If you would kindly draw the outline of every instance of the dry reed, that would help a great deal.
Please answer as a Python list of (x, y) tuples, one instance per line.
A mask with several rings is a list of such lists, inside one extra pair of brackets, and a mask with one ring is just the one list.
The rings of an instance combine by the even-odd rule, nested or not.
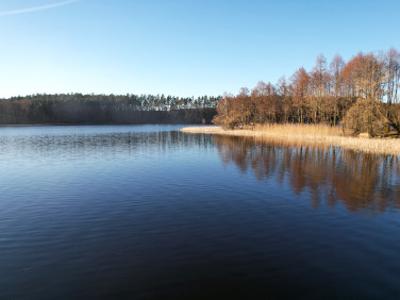
[(331, 146), (369, 153), (380, 154), (400, 155), (400, 139), (388, 139), (368, 138), (345, 136), (340, 128), (331, 127), (326, 125), (274, 124), (276, 125), (258, 125), (253, 128), (249, 128), (230, 130), (226, 130), (220, 127), (214, 126), (188, 127), (181, 129), (182, 132), (189, 133), (194, 133), (237, 136), (253, 137), (257, 140), (267, 142), (277, 142), (289, 145), (320, 146)]

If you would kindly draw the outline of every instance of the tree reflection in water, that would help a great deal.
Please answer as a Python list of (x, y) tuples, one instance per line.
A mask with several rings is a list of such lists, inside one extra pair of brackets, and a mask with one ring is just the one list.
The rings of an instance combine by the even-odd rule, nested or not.
[(325, 148), (308, 146), (290, 146), (281, 144), (257, 142), (254, 138), (215, 136), (214, 140), (220, 156), (225, 164), (233, 163), (244, 173), (250, 168), (258, 180), (275, 180), (280, 183), (286, 181), (296, 195), (308, 190), (311, 196), (312, 206), (317, 207), (324, 200), (331, 208), (340, 200), (351, 212), (366, 208), (375, 211), (384, 211), (392, 206), (400, 207), (400, 169), (399, 156), (382, 156), (351, 151), (330, 147)]

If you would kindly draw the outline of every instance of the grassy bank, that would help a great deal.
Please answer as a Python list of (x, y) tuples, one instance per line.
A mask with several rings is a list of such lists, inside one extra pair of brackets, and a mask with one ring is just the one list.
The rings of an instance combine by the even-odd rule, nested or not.
[(400, 155), (400, 139), (375, 139), (358, 137), (344, 136), (341, 129), (323, 125), (301, 125), (286, 124), (282, 125), (261, 125), (257, 126), (253, 129), (244, 129), (226, 130), (220, 127), (213, 126), (205, 127), (185, 127), (181, 131), (187, 133), (196, 133), (222, 135), (238, 136), (253, 137), (259, 141), (272, 142), (277, 142), (289, 145), (333, 146), (370, 153), (381, 154), (387, 154)]

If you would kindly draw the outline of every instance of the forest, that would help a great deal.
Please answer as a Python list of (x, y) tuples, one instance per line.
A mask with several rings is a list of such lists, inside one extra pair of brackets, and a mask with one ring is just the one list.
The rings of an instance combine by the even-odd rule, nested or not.
[(225, 95), (217, 106), (217, 115), (214, 119), (214, 123), (230, 129), (248, 127), (252, 127), (256, 124), (285, 123), (312, 124), (328, 124), (332, 126), (341, 126), (347, 133), (355, 135), (366, 133), (370, 136), (400, 136), (400, 52), (394, 48), (384, 52), (377, 53), (359, 53), (346, 62), (340, 55), (336, 55), (329, 64), (323, 55), (318, 56), (314, 67), (308, 71), (301, 66), (288, 80), (283, 77), (275, 84), (260, 82), (251, 90), (243, 87), (237, 95)]
[(53, 95), (40, 94), (24, 97), (15, 97), (7, 99), (0, 99), (0, 124), (141, 124), (150, 123), (165, 124), (188, 123), (198, 124), (211, 122), (216, 113), (215, 107), (220, 98), (206, 96), (195, 98), (188, 98), (158, 95), (94, 95), (72, 94), (57, 94)]
[(223, 127), (232, 129), (236, 128), (253, 127), (257, 124), (327, 124), (340, 127), (349, 134), (356, 135), (363, 133), (377, 137), (400, 136), (400, 52), (394, 49), (378, 53), (359, 53), (346, 62), (340, 55), (336, 55), (329, 63), (323, 55), (318, 56), (314, 67), (310, 70), (301, 67), (288, 79), (282, 77), (276, 84), (260, 82), (251, 90), (243, 87), (237, 95), (227, 94), (223, 97), (177, 97), (161, 95), (124, 95), (42, 94), (4, 99), (0, 99), (0, 124), (123, 124), (166, 123), (214, 123)]

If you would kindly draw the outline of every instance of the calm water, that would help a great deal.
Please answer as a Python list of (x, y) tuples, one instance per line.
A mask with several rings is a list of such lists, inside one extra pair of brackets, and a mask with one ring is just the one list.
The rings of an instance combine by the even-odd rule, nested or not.
[(226, 299), (241, 298), (264, 299), (400, 299), (400, 162), (398, 157), (366, 155), (332, 149), (289, 148), (277, 145), (261, 145), (247, 139), (182, 134), (177, 131), (179, 127), (165, 126), (80, 126), (74, 127), (42, 127), (0, 128), (0, 299), (70, 299), (111, 298), (146, 299)]

